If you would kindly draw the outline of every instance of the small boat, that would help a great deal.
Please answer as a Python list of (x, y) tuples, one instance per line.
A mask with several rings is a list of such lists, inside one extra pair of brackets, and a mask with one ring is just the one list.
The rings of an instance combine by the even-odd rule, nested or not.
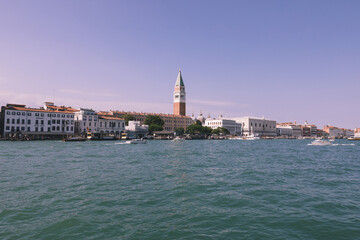
[(184, 141), (185, 139), (184, 138), (180, 138), (178, 135), (177, 137), (175, 137), (172, 141), (176, 142), (179, 141)]
[(258, 140), (261, 138), (258, 136), (254, 135), (251, 135), (243, 137), (243, 140)]
[(145, 144), (148, 142), (144, 139), (134, 139), (126, 141), (127, 144)]
[(360, 140), (360, 137), (351, 137), (349, 138), (347, 139), (349, 140)]
[(308, 145), (323, 146), (333, 145), (332, 144), (332, 143), (328, 141), (324, 140), (315, 140), (313, 141), (309, 144)]
[(336, 140), (334, 139), (329, 139), (330, 142), (334, 142)]
[(62, 140), (65, 142), (75, 142), (82, 141), (86, 141), (86, 139), (85, 138), (77, 137), (71, 137), (73, 138), (69, 138)]

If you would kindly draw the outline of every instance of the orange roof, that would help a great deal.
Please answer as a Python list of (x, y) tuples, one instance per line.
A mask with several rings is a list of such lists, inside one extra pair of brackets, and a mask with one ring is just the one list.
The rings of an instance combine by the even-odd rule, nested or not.
[(115, 117), (111, 117), (102, 115), (99, 115), (99, 119), (112, 120), (123, 120), (125, 119)]
[(18, 107), (7, 107), (5, 108), (10, 110), (27, 111), (41, 112), (56, 113), (72, 113), (72, 114), (75, 112), (71, 111), (64, 111), (52, 110), (38, 109), (34, 108)]

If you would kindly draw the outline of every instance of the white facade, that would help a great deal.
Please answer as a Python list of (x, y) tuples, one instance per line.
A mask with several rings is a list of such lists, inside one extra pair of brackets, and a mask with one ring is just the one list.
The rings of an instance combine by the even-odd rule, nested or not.
[(243, 117), (239, 118), (234, 118), (233, 120), (242, 125), (242, 135), (247, 136), (251, 135), (268, 136), (276, 136), (276, 121), (274, 120), (268, 120), (264, 118), (246, 117)]
[(97, 133), (98, 131), (98, 117), (95, 111), (91, 109), (87, 109), (81, 108), (79, 111), (75, 112), (76, 130), (77, 133), (88, 133), (86, 132), (93, 133)]
[(234, 134), (241, 134), (241, 124), (238, 124), (235, 120), (219, 118), (215, 118), (211, 119), (209, 118), (205, 120), (204, 126), (209, 127), (213, 129), (217, 129), (218, 127), (225, 128), (233, 135)]
[(58, 134), (69, 135), (74, 135), (74, 113), (67, 111), (56, 111), (41, 109), (26, 108), (26, 105), (11, 104), (7, 104), (7, 106), (2, 108), (3, 114), (4, 128), (4, 136), (10, 133), (32, 134), (43, 135), (47, 134), (50, 135)]
[(125, 131), (125, 120), (121, 118), (106, 116), (99, 115), (99, 128), (95, 130), (100, 133), (104, 133), (119, 134)]
[(293, 137), (298, 138), (302, 136), (302, 132), (301, 127), (302, 126), (291, 123), (282, 123), (276, 125), (277, 130), (277, 136), (282, 136)]

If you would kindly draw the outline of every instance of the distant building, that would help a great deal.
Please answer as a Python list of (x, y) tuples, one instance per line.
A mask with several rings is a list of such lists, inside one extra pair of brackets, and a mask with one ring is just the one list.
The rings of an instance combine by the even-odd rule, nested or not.
[(272, 137), (276, 136), (276, 121), (274, 120), (269, 120), (264, 118), (248, 117), (243, 117), (239, 118), (233, 118), (236, 122), (242, 125), (242, 135), (247, 136), (251, 135), (268, 136), (272, 136)]
[(217, 118), (209, 118), (205, 120), (204, 126), (209, 127), (213, 129), (217, 129), (218, 127), (225, 128), (231, 133), (229, 134), (235, 135), (233, 134), (241, 135), (241, 128), (242, 124), (238, 123), (234, 120), (229, 119), (225, 119), (221, 117)]
[(118, 136), (125, 131), (125, 120), (121, 118), (103, 115), (98, 115), (99, 122), (99, 126), (98, 129), (96, 129), (98, 133), (107, 133), (112, 134), (116, 136)]
[(345, 138), (354, 136), (354, 131), (350, 129), (348, 129), (340, 128), (328, 125), (327, 125), (323, 127), (323, 131), (331, 138)]
[(355, 128), (354, 131), (354, 137), (359, 138), (360, 138), (360, 128)]
[(148, 132), (148, 125), (141, 125), (141, 122), (139, 121), (129, 121), (128, 124), (128, 126), (125, 126), (125, 131), (127, 134), (129, 138), (136, 138), (141, 137), (139, 138), (146, 136)]
[(7, 104), (6, 106), (2, 106), (1, 115), (3, 125), (1, 128), (3, 136), (7, 138), (20, 138), (25, 137), (31, 139), (41, 139), (64, 138), (64, 137), (74, 135), (74, 115), (77, 110), (70, 107), (57, 107), (52, 103), (46, 102), (43, 108), (29, 108), (21, 104)]
[(302, 131), (301, 126), (296, 124), (296, 123), (289, 122), (287, 123), (280, 123), (276, 124), (277, 137), (278, 136), (291, 137), (298, 138), (302, 136)]
[(76, 128), (75, 133), (79, 134), (90, 133), (97, 133), (98, 131), (98, 117), (97, 113), (94, 110), (90, 109), (80, 108), (80, 110), (76, 112), (75, 113), (75, 123), (76, 121), (75, 128)]

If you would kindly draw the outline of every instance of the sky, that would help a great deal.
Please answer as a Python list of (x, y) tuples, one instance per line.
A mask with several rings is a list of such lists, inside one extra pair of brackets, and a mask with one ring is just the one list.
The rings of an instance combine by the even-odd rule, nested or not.
[(256, 0), (219, 1), (203, 0), (180, 1), (170, 0), (95, 1), (91, 0), (51, 0), (0, 0), (0, 106), (9, 103), (21, 103), (31, 107), (40, 107), (44, 101), (54, 101), (56, 105), (89, 108), (97, 110), (117, 110), (168, 113), (173, 111), (173, 91), (179, 68), (182, 72), (187, 94), (187, 115), (203, 113), (206, 117), (210, 112), (211, 117), (233, 117), (250, 116), (263, 117), (282, 122), (296, 121), (300, 123), (307, 121), (321, 127), (327, 124), (349, 128), (360, 127), (360, 1), (342, 0), (337, 1), (307, 0), (300, 1)]

